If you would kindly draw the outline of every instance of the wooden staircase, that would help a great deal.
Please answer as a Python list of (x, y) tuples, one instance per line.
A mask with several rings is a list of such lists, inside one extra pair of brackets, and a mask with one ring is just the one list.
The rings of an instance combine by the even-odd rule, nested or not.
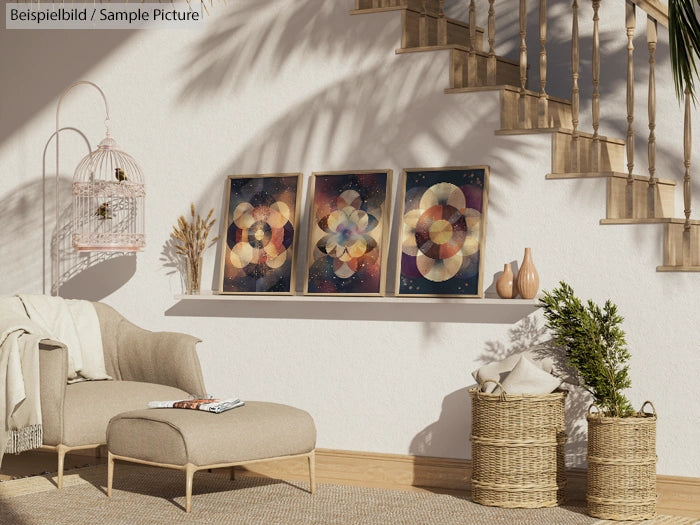
[[(515, 61), (495, 55), (495, 25), (494, 0), (488, 0), (488, 30), (476, 26), (476, 1), (469, 0), (469, 23), (445, 16), (444, 0), (356, 0), (356, 8), (350, 14), (357, 15), (396, 10), (401, 12), (402, 22), (401, 48), (395, 53), (450, 52), (450, 84), (444, 93), (459, 94), (486, 91), (500, 92), (500, 127), (496, 135), (547, 134), (551, 136), (551, 172), (546, 175), (547, 180), (606, 178), (606, 217), (600, 221), (602, 225), (661, 224), (664, 228), (663, 263), (656, 271), (700, 271), (700, 221), (690, 219), (690, 190), (689, 171), (690, 129), (689, 100), (686, 95), (686, 175), (684, 182), (685, 218), (674, 218), (675, 181), (659, 179), (654, 173), (656, 139), (654, 135), (655, 101), (650, 102), (649, 175), (633, 174), (634, 163), (633, 106), (629, 85), (634, 83), (633, 66), (628, 64), (628, 136), (626, 140), (598, 134), (599, 114), (598, 72), (600, 65), (600, 50), (595, 47), (599, 39), (597, 18), (600, 0), (592, 0), (594, 8), (593, 107), (593, 133), (578, 130), (578, 1), (573, 0), (572, 45), (572, 95), (570, 100), (551, 96), (546, 93), (546, 0), (539, 0), (540, 12), (540, 91), (529, 90), (526, 40), (527, 16), (526, 0), (520, 0), (520, 61)], [(642, 8), (648, 15), (647, 36), (650, 52), (650, 84), (654, 82), (654, 55), (657, 23), (667, 24), (666, 8), (655, 0), (627, 0), (626, 23), (629, 60), (633, 65), (631, 44), (635, 27), (635, 8)]]

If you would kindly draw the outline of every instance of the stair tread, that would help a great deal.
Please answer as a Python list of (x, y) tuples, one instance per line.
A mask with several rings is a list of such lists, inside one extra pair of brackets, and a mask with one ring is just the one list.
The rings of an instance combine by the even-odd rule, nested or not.
[(700, 266), (657, 266), (657, 271), (660, 272), (700, 272)]
[[(514, 135), (531, 134), (562, 133), (572, 135), (573, 134), (573, 130), (567, 128), (555, 127), (550, 128), (540, 128), (518, 129), (503, 129), (494, 131), (496, 135)], [(599, 140), (620, 145), (625, 145), (625, 140), (599, 135)], [(591, 133), (579, 131), (579, 136), (582, 137), (592, 139), (593, 134)]]
[[(459, 44), (434, 44), (436, 45), (421, 46), (417, 46), (401, 48), (396, 49), (396, 54), (413, 53), (431, 51), (447, 50), (458, 49), (463, 50), (468, 52), (469, 50), (468, 46), (463, 45)], [(477, 51), (477, 54), (481, 53)]]
[[(685, 224), (685, 218), (671, 217), (662, 217), (660, 218), (626, 218), (604, 219), (599, 220), (601, 225), (613, 225), (636, 224)], [(690, 224), (694, 226), (700, 225), (700, 220), (695, 219), (691, 219)]]
[(661, 224), (666, 224), (670, 223), (673, 218), (669, 217), (659, 217), (657, 218), (624, 218), (602, 219), (599, 222), (600, 225), (638, 225)]
[[(356, 9), (350, 11), (350, 15), (368, 14), (391, 11), (400, 11), (402, 10), (411, 11), (415, 13), (421, 14), (420, 11), (405, 5), (401, 6), (392, 6)], [(469, 27), (469, 23), (465, 21), (448, 17), (445, 18), (449, 24), (458, 25), (467, 28)], [(439, 18), (436, 14), (428, 11), (425, 16), (432, 18)], [(484, 33), (485, 29), (483, 27), (476, 25), (476, 32)]]
[[(437, 44), (425, 46), (416, 46), (396, 49), (397, 54), (421, 52), (440, 50), (452, 50), (454, 49), (466, 52), (470, 52), (470, 48), (466, 45), (458, 44)], [(510, 64), (514, 66), (518, 66), (518, 62), (508, 58), (496, 55), (496, 59), (498, 62)], [(487, 59), (489, 55), (487, 51), (475, 50), (475, 54)], [(470, 88), (447, 88), (457, 92), (464, 89), (472, 89)]]
[(355, 9), (350, 11), (351, 15), (365, 14), (369, 14), (382, 12), (393, 11), (405, 10), (409, 9), (405, 6), (388, 6), (386, 7), (379, 7), (369, 8)]
[[(578, 172), (556, 173), (548, 173), (545, 178), (549, 180), (568, 179), (604, 178), (612, 177), (615, 178), (628, 179), (628, 174), (624, 172), (610, 171), (606, 171), (602, 172)], [(676, 186), (676, 181), (668, 179), (657, 179), (657, 184)], [(648, 182), (649, 178), (648, 176), (633, 174), (634, 180)]]
[[(501, 91), (503, 90), (518, 93), (520, 92), (520, 88), (516, 86), (508, 84), (503, 84), (499, 85), (452, 88), (445, 89), (445, 93), (449, 94), (466, 93), (495, 90), (496, 91)], [(549, 95), (547, 100), (571, 106), (570, 100)], [(539, 98), (539, 92), (527, 89), (526, 89), (524, 94), (534, 97)], [(517, 66), (517, 62), (501, 57), (496, 57), (500, 60), (501, 59), (505, 62), (511, 62)]]
[[(433, 44), (426, 46), (415, 46), (396, 49), (397, 54), (429, 51), (438, 50), (451, 50), (455, 49), (469, 53), (470, 49), (468, 45), (452, 43), (450, 44)], [(496, 55), (497, 60), (501, 62), (509, 63), (513, 65), (517, 65), (517, 61)], [(488, 52), (480, 50), (475, 50), (475, 54), (479, 55), (485, 58), (488, 57)]]

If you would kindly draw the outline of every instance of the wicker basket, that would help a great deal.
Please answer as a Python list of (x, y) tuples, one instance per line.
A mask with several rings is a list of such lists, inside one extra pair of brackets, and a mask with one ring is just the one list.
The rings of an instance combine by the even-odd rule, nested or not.
[(470, 392), (472, 403), (472, 469), (471, 488), (473, 501), (480, 504), (508, 508), (529, 508), (552, 507), (564, 502), (566, 481), (565, 474), (565, 448), (566, 439), (564, 410), (566, 390), (543, 395), (516, 395), (506, 394), (501, 387), (501, 394), (489, 394), (482, 392), (480, 388), (471, 388)]
[[(656, 487), (656, 465), (657, 459), (655, 445), (657, 416), (653, 404), (647, 400), (635, 417), (624, 418), (604, 417), (600, 411), (592, 412), (593, 405), (589, 408), (588, 419), (588, 458), (587, 508), (589, 515), (603, 519), (618, 520), (640, 520), (652, 518), (656, 513), (657, 494)], [(649, 403), (653, 413), (644, 413), (644, 408)]]

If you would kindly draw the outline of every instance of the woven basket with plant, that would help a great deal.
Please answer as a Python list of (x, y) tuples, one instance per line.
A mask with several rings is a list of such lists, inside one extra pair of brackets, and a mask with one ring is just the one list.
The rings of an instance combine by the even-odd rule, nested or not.
[[(622, 391), (631, 386), (628, 363), (630, 355), (626, 345), (625, 334), (621, 327), (623, 319), (618, 313), (617, 306), (608, 299), (602, 308), (589, 299), (585, 304), (574, 294), (572, 287), (561, 281), (558, 287), (549, 292), (544, 292), (540, 302), (547, 324), (553, 335), (553, 342), (565, 348), (568, 362), (579, 374), (580, 385), (594, 397), (588, 415), (588, 470), (587, 505), (589, 514), (603, 519), (632, 520), (652, 518), (656, 513), (656, 462), (655, 441), (657, 416), (652, 404), (646, 401), (638, 413), (634, 411), (630, 402)], [(651, 407), (652, 413), (643, 412), (647, 404)]]

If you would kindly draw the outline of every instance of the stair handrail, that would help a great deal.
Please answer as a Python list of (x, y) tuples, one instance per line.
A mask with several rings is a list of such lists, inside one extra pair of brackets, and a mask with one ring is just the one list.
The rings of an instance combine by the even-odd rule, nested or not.
[(668, 29), (669, 22), (668, 7), (657, 0), (629, 0), (653, 18), (659, 23)]

